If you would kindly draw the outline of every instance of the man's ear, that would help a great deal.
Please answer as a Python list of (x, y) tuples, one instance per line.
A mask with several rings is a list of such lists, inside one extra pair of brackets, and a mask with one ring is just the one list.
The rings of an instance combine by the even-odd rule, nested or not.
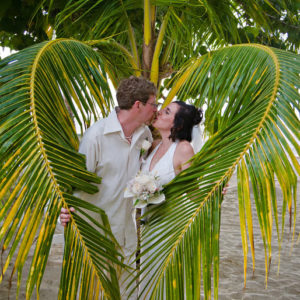
[(137, 108), (138, 110), (142, 104), (141, 101), (138, 100), (137, 99), (133, 105), (133, 107)]

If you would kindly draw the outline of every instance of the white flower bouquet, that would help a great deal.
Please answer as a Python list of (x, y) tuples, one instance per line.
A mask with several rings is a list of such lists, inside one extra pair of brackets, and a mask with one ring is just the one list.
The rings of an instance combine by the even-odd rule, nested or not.
[(135, 178), (128, 183), (124, 196), (127, 197), (133, 197), (133, 205), (137, 208), (141, 208), (145, 207), (149, 204), (157, 204), (163, 202), (165, 198), (164, 194), (161, 192), (162, 188), (161, 183), (160, 185), (159, 177), (152, 174), (148, 172), (140, 172), (135, 176)]

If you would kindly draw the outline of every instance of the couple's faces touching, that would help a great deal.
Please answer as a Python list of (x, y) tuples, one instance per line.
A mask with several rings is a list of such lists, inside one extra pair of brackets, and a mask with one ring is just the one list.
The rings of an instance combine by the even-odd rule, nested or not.
[(157, 109), (156, 96), (151, 94), (148, 100), (145, 105), (144, 104), (140, 106), (141, 112), (140, 110), (140, 115), (146, 124), (150, 124), (153, 120), (152, 124), (155, 128), (160, 129), (164, 129), (168, 130), (172, 128), (173, 127), (174, 119), (176, 114), (179, 109), (179, 105), (176, 103), (172, 103), (170, 104), (166, 107), (165, 108), (158, 111)]
[(152, 124), (155, 128), (165, 130), (171, 130), (171, 127), (172, 129), (174, 123), (174, 119), (176, 114), (179, 109), (179, 105), (176, 103), (171, 103), (169, 105), (157, 112), (157, 115), (153, 123)]
[(153, 120), (155, 116), (157, 111), (156, 96), (154, 95), (150, 95), (148, 100), (147, 100), (146, 104), (142, 104), (141, 102), (140, 109), (140, 115), (146, 124), (150, 124), (152, 120)]

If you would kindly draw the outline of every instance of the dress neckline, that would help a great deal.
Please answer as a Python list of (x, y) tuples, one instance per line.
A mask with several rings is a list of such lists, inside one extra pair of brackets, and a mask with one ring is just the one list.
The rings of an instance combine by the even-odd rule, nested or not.
[(162, 141), (156, 146), (157, 147), (153, 150), (152, 155), (149, 166), (149, 172), (152, 172), (162, 159), (170, 150), (172, 146), (175, 143), (173, 142), (171, 143), (167, 150), (159, 159), (154, 165), (150, 171), (152, 161), (154, 157), (155, 154), (162, 143)]

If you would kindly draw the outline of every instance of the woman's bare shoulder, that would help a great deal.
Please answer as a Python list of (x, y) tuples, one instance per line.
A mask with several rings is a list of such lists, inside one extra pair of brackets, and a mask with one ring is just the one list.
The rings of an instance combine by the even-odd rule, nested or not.
[(178, 144), (177, 149), (180, 154), (185, 153), (194, 153), (193, 148), (190, 143), (191, 142), (189, 142), (185, 140), (184, 141), (180, 141)]
[(174, 167), (176, 174), (181, 171), (189, 167), (191, 163), (187, 163), (192, 157), (195, 154), (191, 145), (188, 141), (180, 141), (177, 146), (176, 149), (174, 156)]

